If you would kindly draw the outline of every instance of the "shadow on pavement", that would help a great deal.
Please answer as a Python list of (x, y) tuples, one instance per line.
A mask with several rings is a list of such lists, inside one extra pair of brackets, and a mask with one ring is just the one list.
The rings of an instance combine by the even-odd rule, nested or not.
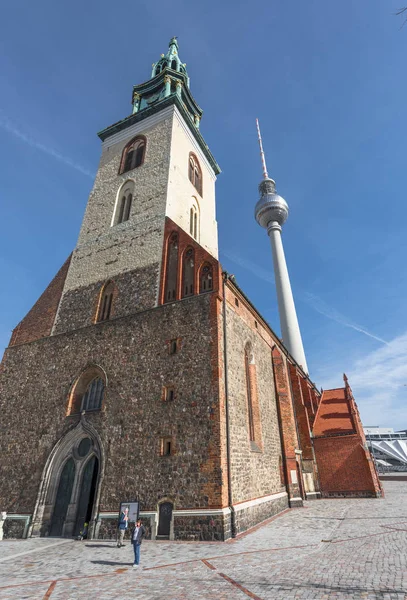
[(115, 566), (119, 565), (126, 566), (132, 566), (133, 562), (132, 561), (128, 562), (109, 561), (107, 560), (94, 560), (89, 562), (92, 562), (93, 564), (97, 564)]
[(112, 543), (110, 544), (85, 544), (86, 547), (91, 548), (111, 548), (116, 547), (116, 544)]

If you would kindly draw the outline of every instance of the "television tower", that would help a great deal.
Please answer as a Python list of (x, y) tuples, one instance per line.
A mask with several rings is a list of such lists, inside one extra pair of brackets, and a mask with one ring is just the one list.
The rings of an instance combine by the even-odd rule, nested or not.
[(288, 218), (288, 204), (281, 196), (276, 193), (275, 181), (268, 176), (258, 119), (256, 119), (257, 128), (263, 171), (263, 179), (259, 186), (260, 198), (255, 207), (255, 217), (258, 223), (267, 230), (271, 243), (278, 302), (281, 330), (283, 342), (289, 352), (307, 375), (308, 371), (290, 281), (281, 236), (282, 226)]

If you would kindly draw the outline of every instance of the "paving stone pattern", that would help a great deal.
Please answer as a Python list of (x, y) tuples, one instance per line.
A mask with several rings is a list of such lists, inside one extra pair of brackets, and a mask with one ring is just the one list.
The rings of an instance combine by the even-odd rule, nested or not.
[(90, 598), (101, 600), (136, 598), (148, 600), (205, 600), (271, 599), (275, 600), (304, 599), (362, 599), (405, 600), (407, 596), (407, 507), (405, 502), (407, 481), (386, 481), (385, 485), (386, 499), (357, 499), (323, 500), (305, 503), (305, 508), (291, 510), (236, 540), (224, 543), (144, 542), (141, 553), (142, 568), (132, 569), (132, 548), (130, 544), (118, 550), (112, 542), (102, 541), (79, 542), (58, 539), (0, 542), (0, 599), (31, 599), (72, 600)]

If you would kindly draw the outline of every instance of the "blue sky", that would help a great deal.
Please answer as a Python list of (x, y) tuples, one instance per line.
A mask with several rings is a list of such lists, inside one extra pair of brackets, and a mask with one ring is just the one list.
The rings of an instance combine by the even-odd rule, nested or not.
[(228, 0), (197, 5), (189, 2), (80, 0), (61, 3), (49, 0), (3, 0), (0, 34), (0, 193), (2, 212), (0, 244), (0, 269), (4, 292), (0, 296), (0, 347), (6, 347), (11, 331), (36, 300), (75, 245), (100, 153), (100, 142), (95, 133), (129, 114), (132, 85), (149, 79), (152, 65), (167, 48), (171, 35), (178, 35), (181, 59), (187, 63), (193, 94), (204, 111), (201, 131), (222, 169), (217, 185), (217, 208), (221, 261), (276, 331), (280, 332), (269, 241), (252, 216), (261, 174), (254, 118), (259, 116), (269, 170), (291, 210), (283, 238), (310, 374), (318, 387), (340, 387), (344, 370), (348, 375), (365, 424), (407, 428), (407, 307), (406, 237), (407, 141), (406, 97), (407, 27), (400, 29), (402, 18), (394, 16), (401, 0), (346, 0), (334, 3), (315, 0), (233, 2)]

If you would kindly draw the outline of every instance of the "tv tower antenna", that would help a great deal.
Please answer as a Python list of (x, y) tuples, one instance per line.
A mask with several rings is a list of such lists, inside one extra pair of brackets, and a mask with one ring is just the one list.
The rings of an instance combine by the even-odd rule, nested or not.
[(256, 118), (256, 122), (258, 137), (259, 144), (260, 148), (260, 152), (263, 170), (263, 175), (264, 179), (268, 179), (269, 178), (266, 164), (265, 155), (263, 148), (262, 140), (261, 135), (260, 129), (259, 122), (258, 118)]

